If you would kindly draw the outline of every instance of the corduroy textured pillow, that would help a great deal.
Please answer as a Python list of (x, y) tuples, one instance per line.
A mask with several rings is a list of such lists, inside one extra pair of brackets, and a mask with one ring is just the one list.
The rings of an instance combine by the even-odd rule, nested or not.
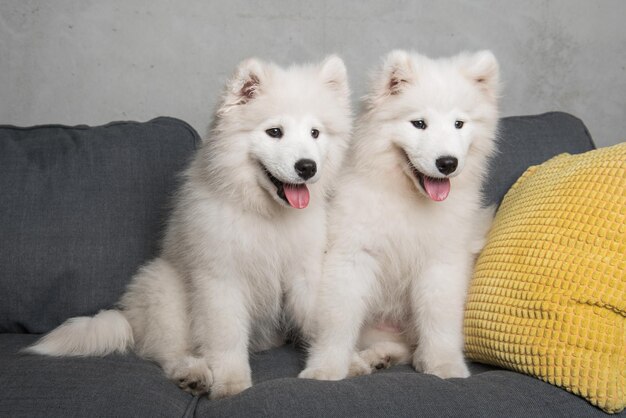
[(469, 293), (465, 316), (466, 354), (472, 360), (493, 364), (532, 375), (583, 397), (606, 412), (613, 413), (623, 410), (626, 402), (626, 142), (618, 145), (577, 155), (562, 154), (541, 165), (529, 168), (507, 193), (497, 214), (486, 245), (477, 262)]

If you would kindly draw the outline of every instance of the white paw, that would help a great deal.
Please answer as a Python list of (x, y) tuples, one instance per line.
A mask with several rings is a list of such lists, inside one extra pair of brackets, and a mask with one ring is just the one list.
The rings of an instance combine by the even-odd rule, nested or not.
[(431, 374), (439, 377), (443, 379), (454, 378), (466, 378), (470, 376), (470, 371), (465, 363), (462, 359), (460, 360), (445, 362), (427, 362), (414, 360), (414, 366), (416, 370), (427, 374)]
[(372, 348), (363, 350), (358, 353), (359, 357), (368, 365), (371, 371), (384, 369), (389, 368), (392, 364), (392, 359), (390, 355)]
[(251, 376), (249, 372), (240, 371), (242, 372), (227, 372), (220, 375), (216, 374), (214, 377), (214, 381), (209, 394), (210, 399), (219, 399), (229, 397), (236, 395), (252, 386)]
[(209, 395), (210, 399), (218, 399), (230, 397), (238, 394), (251, 387), (251, 382), (246, 380), (239, 380), (235, 381), (215, 382), (212, 387)]
[(300, 373), (298, 377), (306, 379), (325, 380), (334, 381), (343, 379), (347, 376), (345, 372), (341, 372), (336, 369), (332, 368), (325, 368), (307, 368)]
[(352, 360), (348, 374), (349, 377), (351, 377), (371, 374), (373, 370), (372, 366), (363, 359), (359, 354), (355, 353)]
[(167, 371), (168, 377), (178, 384), (180, 388), (194, 395), (200, 395), (208, 392), (213, 382), (213, 376), (205, 360), (201, 358), (193, 357), (186, 357), (178, 362), (171, 370)]

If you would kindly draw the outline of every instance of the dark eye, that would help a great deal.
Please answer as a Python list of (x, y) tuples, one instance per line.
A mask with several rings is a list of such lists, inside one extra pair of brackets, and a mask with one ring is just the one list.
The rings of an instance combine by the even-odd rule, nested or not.
[(427, 127), (427, 123), (426, 125), (425, 121), (420, 119), (420, 120), (411, 121), (411, 122), (415, 128), (425, 130)]
[(265, 131), (267, 135), (273, 138), (281, 138), (283, 135), (283, 133), (281, 129), (279, 128), (270, 128)]
[(464, 126), (464, 122), (459, 120), (457, 120), (456, 122), (455, 120), (455, 125), (454, 125), (456, 129), (460, 129)]
[(315, 139), (317, 139), (319, 135), (320, 131), (316, 129), (312, 129), (311, 132), (311, 136)]

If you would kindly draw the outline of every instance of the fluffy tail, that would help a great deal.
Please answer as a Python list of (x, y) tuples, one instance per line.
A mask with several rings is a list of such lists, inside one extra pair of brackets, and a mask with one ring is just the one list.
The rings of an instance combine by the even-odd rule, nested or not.
[(133, 336), (132, 329), (128, 321), (119, 310), (104, 310), (92, 317), (77, 317), (69, 319), (63, 324), (46, 335), (33, 345), (23, 350), (27, 353), (55, 356), (103, 356), (115, 352), (123, 353), (133, 345)]

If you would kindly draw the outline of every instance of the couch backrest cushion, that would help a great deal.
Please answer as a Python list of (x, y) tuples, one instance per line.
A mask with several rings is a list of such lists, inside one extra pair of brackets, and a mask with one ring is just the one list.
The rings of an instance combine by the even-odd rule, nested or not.
[(117, 122), (98, 127), (49, 125), (27, 128), (0, 126), (0, 332), (46, 332), (72, 316), (91, 315), (101, 309), (111, 307), (118, 299), (137, 267), (155, 255), (173, 191), (199, 140), (197, 133), (187, 123), (171, 118), (158, 118), (145, 123)]
[(566, 152), (572, 154), (576, 154), (595, 149), (591, 136), (581, 120), (569, 114), (561, 112), (551, 112), (543, 114), (528, 116), (514, 116), (501, 119), (498, 137), (498, 154), (491, 160), (489, 176), (484, 187), (486, 203), (491, 204), (499, 204), (506, 193), (512, 185), (529, 166), (539, 164), (558, 154)]
[[(171, 199), (179, 178), (199, 140), (197, 133), (184, 122), (169, 118), (158, 118), (147, 123), (117, 122), (98, 127), (43, 126), (28, 128), (0, 126), (0, 332), (46, 332), (73, 316), (95, 314), (98, 310), (112, 307), (138, 267), (156, 254)], [(593, 143), (583, 123), (571, 115), (556, 112), (541, 115), (503, 118), (500, 126), (499, 153), (492, 161), (489, 178), (484, 188), (488, 203), (499, 203), (508, 189), (528, 166), (540, 163), (561, 152), (578, 153), (593, 149)]]

